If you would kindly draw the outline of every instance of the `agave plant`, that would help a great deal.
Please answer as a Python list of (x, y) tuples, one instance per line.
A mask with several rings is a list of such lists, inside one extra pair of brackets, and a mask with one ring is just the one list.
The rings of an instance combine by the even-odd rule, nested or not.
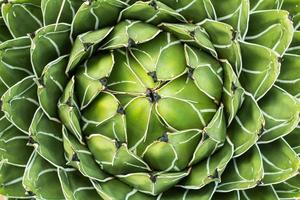
[(149, 0), (0, 0), (1, 7), (0, 26), (0, 92), (1, 100), (0, 123), (0, 193), (12, 199), (77, 200), (93, 199), (116, 200), (262, 200), (294, 199), (300, 196), (300, 129), (299, 124), (300, 104), (300, 5), (300, 0)]

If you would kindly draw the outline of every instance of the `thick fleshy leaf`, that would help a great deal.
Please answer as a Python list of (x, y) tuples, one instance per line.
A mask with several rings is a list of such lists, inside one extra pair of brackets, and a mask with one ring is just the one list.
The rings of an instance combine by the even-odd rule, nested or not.
[(104, 27), (108, 26), (115, 25), (117, 21), (119, 13), (124, 6), (127, 5), (123, 2), (118, 0), (111, 0), (109, 1), (87, 1), (81, 5), (79, 9), (74, 17), (72, 24), (72, 34), (76, 36), (82, 33), (84, 33), (93, 30), (97, 30)]
[(43, 19), (44, 25), (46, 25), (63, 22), (68, 23), (70, 24), (72, 21), (76, 12), (79, 8), (82, 3), (82, 1), (74, 0), (41, 0), (41, 8), (43, 15)]
[(279, 200), (279, 198), (276, 192), (273, 187), (274, 186), (259, 186), (252, 189), (246, 190), (240, 192), (241, 200), (250, 200), (248, 199), (255, 200), (257, 199), (262, 200)]
[(217, 53), (211, 41), (210, 40), (208, 35), (204, 28), (191, 24), (181, 24), (167, 23), (163, 23), (159, 25), (159, 27), (175, 36), (183, 42), (184, 42), (192, 46), (195, 46), (211, 54), (212, 56), (217, 57)]
[[(264, 170), (264, 177), (262, 180), (262, 184), (268, 185), (282, 182), (298, 174), (298, 171), (300, 167), (300, 159), (284, 139), (279, 139), (271, 143), (264, 144), (260, 144), (259, 147), (261, 151), (261, 155), (263, 160)], [(274, 147), (276, 147), (277, 151), (274, 151)]]
[(222, 182), (218, 186), (218, 191), (225, 192), (236, 190), (242, 190), (252, 188), (256, 186), (262, 179), (264, 174), (262, 158), (258, 147), (259, 146), (255, 145), (241, 156), (233, 159), (228, 165), (225, 170), (222, 176)]
[(219, 62), (212, 57), (208, 55), (202, 51), (196, 48), (188, 46), (185, 46), (185, 52), (186, 56), (187, 64), (189, 67), (193, 68), (192, 75), (192, 77), (195, 83), (200, 90), (216, 102), (220, 102), (222, 92), (223, 76), (223, 71), (221, 66)]
[(67, 56), (63, 56), (47, 64), (44, 69), (40, 78), (35, 79), (35, 81), (38, 87), (38, 89), (37, 93), (40, 105), (43, 110), (47, 116), (49, 118), (54, 121), (59, 121), (58, 117), (57, 104), (60, 98), (67, 83), (67, 79), (68, 79), (65, 73), (64, 74), (67, 63)]
[(286, 136), (284, 138), (293, 149), (298, 155), (299, 157), (300, 155), (300, 146), (298, 138), (300, 137), (300, 127), (298, 124), (297, 127), (290, 133)]
[(33, 148), (26, 145), (29, 140), (29, 137), (19, 130), (4, 117), (3, 116), (0, 120), (0, 158), (2, 162), (5, 162), (10, 165), (13, 165), (21, 167), (25, 167), (28, 160), (32, 152)]
[(282, 69), (278, 78), (276, 81), (276, 85), (277, 85), (285, 90), (294, 96), (298, 98), (300, 97), (300, 54), (285, 54), (283, 58), (282, 59)]
[(224, 72), (224, 81), (223, 90), (222, 101), (224, 105), (224, 110), (226, 111), (226, 115), (228, 123), (229, 124), (231, 123), (242, 104), (244, 99), (244, 90), (240, 84), (238, 78), (232, 68), (230, 64), (226, 61), (222, 63), (222, 64)]
[(107, 85), (107, 78), (110, 74), (112, 70), (114, 63), (114, 54), (110, 53), (102, 53), (89, 59), (78, 71), (76, 75), (76, 90), (78, 98), (80, 102), (80, 106), (81, 110), (87, 107), (97, 96), (100, 92), (106, 89)]
[[(142, 193), (135, 189), (122, 182), (117, 179), (112, 179), (103, 183), (99, 182), (95, 182), (93, 181), (92, 183), (94, 187), (102, 198), (105, 199), (118, 200), (120, 199), (137, 200), (141, 199), (146, 200), (153, 200), (157, 199), (153, 196)], [(115, 188), (118, 188), (118, 192), (116, 192)]]
[(0, 194), (12, 198), (31, 198), (32, 195), (26, 192), (22, 184), (22, 179), (25, 167), (20, 167), (14, 166), (4, 162), (0, 162)]
[(298, 100), (277, 86), (274, 86), (258, 103), (264, 115), (266, 122), (265, 130), (264, 130), (260, 139), (259, 139), (261, 143), (268, 142), (272, 141), (278, 138), (286, 135), (292, 131), (297, 125), (299, 121), (299, 115), (300, 111), (299, 104)]
[(68, 129), (72, 134), (74, 134), (79, 141), (82, 142), (82, 136), (80, 124), (80, 112), (77, 103), (76, 97), (74, 93), (74, 85), (75, 83), (74, 76), (69, 82), (65, 88), (63, 94), (60, 99), (58, 103), (58, 107), (59, 115), (60, 119), (62, 122)]
[(192, 167), (191, 172), (188, 177), (184, 179), (185, 180), (181, 182), (180, 181), (179, 186), (184, 188), (187, 189), (198, 190), (202, 188), (206, 185), (212, 182), (220, 182), (221, 180), (221, 175), (226, 167), (228, 163), (232, 158), (233, 154), (233, 146), (230, 142), (229, 139), (226, 144), (219, 150), (211, 156), (199, 163), (193, 166)]
[[(169, 33), (161, 33), (149, 42), (144, 43), (137, 46), (131, 49), (131, 54), (137, 61), (141, 66), (149, 72), (155, 73), (156, 77), (156, 81), (164, 81), (173, 79), (181, 75), (185, 72), (186, 68), (186, 60), (184, 54), (184, 48), (180, 41)], [(177, 55), (174, 59), (169, 59), (173, 55)]]
[(240, 196), (239, 191), (225, 192), (227, 193), (218, 192), (218, 190), (215, 194), (214, 192), (213, 199), (216, 200), (240, 200)]
[(160, 198), (162, 200), (183, 200), (181, 199), (190, 200), (208, 200), (213, 199), (212, 197), (215, 191), (216, 187), (216, 183), (211, 183), (202, 188), (198, 190), (188, 190), (177, 188), (173, 188), (163, 193)]
[(87, 32), (77, 36), (76, 40), (73, 44), (72, 49), (70, 53), (70, 56), (67, 67), (66, 72), (68, 72), (76, 68), (77, 65), (82, 61), (88, 57), (95, 51), (98, 44), (111, 32), (112, 28), (105, 28), (94, 31)]
[(123, 182), (137, 189), (137, 190), (147, 194), (156, 195), (171, 188), (177, 184), (178, 182), (189, 174), (189, 170), (184, 170), (186, 171), (176, 172), (172, 172), (159, 174), (137, 173), (128, 174), (124, 175), (118, 175), (117, 177)]
[(242, 155), (244, 153), (256, 143), (265, 125), (265, 121), (262, 113), (256, 102), (252, 96), (247, 95), (240, 109), (235, 117), (233, 121), (230, 125), (227, 130), (227, 134), (234, 146), (235, 157)]
[(15, 1), (17, 2), (9, 2), (4, 4), (3, 3), (1, 8), (3, 18), (12, 36), (16, 38), (18, 37), (25, 36), (28, 34), (35, 32), (35, 31), (43, 26), (42, 21), (42, 14), (41, 9), (39, 3), (39, 1), (35, 0), (29, 0), (27, 1), (21, 2)]
[(281, 199), (289, 199), (298, 198), (300, 195), (300, 175), (298, 175), (294, 177), (287, 180), (287, 181), (277, 184), (274, 185), (274, 187), (278, 195)]
[(3, 101), (2, 109), (5, 114), (6, 118), (22, 131), (27, 133), (32, 120), (34, 114), (39, 104), (37, 100), (36, 87), (32, 76), (28, 76), (10, 88), (2, 97), (2, 103)]
[(248, 27), (249, 13), (249, 1), (247, 0), (234, 0), (224, 1), (212, 0), (211, 2), (215, 11), (217, 20), (228, 24), (232, 26), (235, 29), (242, 39), (244, 38), (247, 32)]
[[(209, 123), (217, 109), (217, 104), (203, 92), (196, 85), (193, 80), (188, 77), (184, 75), (174, 80), (169, 82), (159, 89), (157, 93), (160, 97), (157, 103), (155, 108), (157, 112), (168, 126), (175, 130), (196, 129), (201, 129), (205, 127)], [(182, 123), (178, 123), (179, 120)]]
[(138, 1), (136, 2), (132, 5), (122, 10), (119, 18), (122, 19), (131, 19), (145, 21), (152, 24), (156, 25), (161, 23), (162, 22), (175, 22), (179, 21), (186, 22), (186, 19), (179, 13), (174, 10), (168, 6), (159, 1), (155, 1), (153, 4), (151, 0), (146, 0), (148, 1)]
[(5, 85), (5, 89), (1, 87), (1, 91), (6, 90), (13, 85), (19, 81), (27, 76), (32, 75), (32, 69), (30, 61), (30, 39), (27, 37), (21, 37), (16, 39), (6, 41), (0, 45), (0, 81)]
[(144, 43), (150, 41), (158, 35), (161, 31), (160, 29), (159, 29), (155, 26), (145, 23), (138, 21), (123, 21), (116, 25), (113, 30), (108, 36), (106, 39), (105, 43), (101, 47), (101, 49), (117, 49), (123, 47), (129, 47), (134, 44), (139, 44)]
[[(162, 0), (160, 1), (173, 8), (177, 12), (183, 16), (184, 16), (187, 21), (192, 23), (196, 23), (200, 22), (206, 18), (216, 19), (214, 8), (212, 4), (209, 0), (197, 1), (187, 1), (167, 0)], [(197, 15), (193, 14), (195, 13), (199, 13)]]
[(30, 138), (29, 145), (34, 146), (37, 153), (53, 165), (61, 167), (65, 166), (66, 161), (64, 157), (63, 150), (62, 129), (62, 125), (57, 122), (49, 120), (45, 113), (44, 113), (40, 107), (36, 112), (34, 116), (31, 124), (29, 130)]
[(276, 80), (279, 74), (280, 70), (280, 63), (278, 58), (276, 54), (271, 50), (262, 46), (254, 44), (246, 43), (242, 42), (244, 43), (240, 43), (243, 66), (239, 79), (241, 84), (246, 91), (251, 93), (254, 97), (256, 99), (262, 98), (265, 94), (272, 86)]
[(12, 37), (8, 29), (9, 28), (7, 28), (2, 16), (0, 14), (0, 43), (1, 43), (12, 38)]
[[(36, 153), (33, 153), (26, 167), (23, 178), (23, 185), (26, 190), (30, 193), (33, 193), (34, 196), (39, 199), (52, 199), (63, 200), (64, 198), (57, 172), (57, 168), (52, 165), (49, 163)], [(51, 183), (51, 187), (44, 187), (46, 186), (50, 184), (48, 183)]]
[(98, 200), (99, 196), (92, 184), (88, 178), (82, 176), (79, 172), (74, 169), (58, 169), (58, 174), (62, 189), (65, 199), (72, 200), (85, 200), (88, 196), (88, 199), (94, 200)]
[(283, 55), (292, 40), (293, 36), (293, 29), (294, 29), (292, 21), (290, 19), (288, 11), (278, 10), (264, 10), (262, 11), (258, 11), (251, 13), (249, 22), (249, 26), (246, 39), (247, 41), (265, 46), (276, 51), (279, 55)]
[(118, 141), (108, 138), (99, 134), (90, 135), (87, 139), (87, 144), (89, 149), (95, 158), (102, 168), (107, 172), (114, 175), (131, 173), (138, 172), (150, 171), (150, 169), (146, 163), (140, 158), (127, 149), (127, 145)]
[(212, 42), (218, 54), (219, 58), (228, 60), (228, 61), (231, 65), (235, 71), (235, 72), (238, 76), (241, 72), (242, 68), (242, 62), (240, 54), (241, 54), (240, 49), (239, 43), (237, 40), (237, 34), (235, 30), (229, 25), (221, 22), (210, 20), (204, 20), (204, 21), (199, 24), (206, 30), (206, 31), (209, 35)]
[(84, 145), (79, 142), (76, 137), (71, 134), (70, 135), (66, 129), (67, 128), (63, 128), (63, 140), (65, 155), (66, 161), (67, 159), (67, 164), (79, 170), (82, 174), (83, 175), (89, 178), (102, 182), (106, 181), (110, 179), (110, 177), (102, 171), (89, 150), (88, 150), (87, 146)]
[(59, 23), (61, 24), (54, 24), (46, 26), (38, 30), (33, 36), (31, 48), (31, 60), (32, 66), (36, 76), (40, 77), (46, 65), (51, 62), (64, 55), (68, 54), (71, 48), (70, 33), (71, 28), (69, 24)]

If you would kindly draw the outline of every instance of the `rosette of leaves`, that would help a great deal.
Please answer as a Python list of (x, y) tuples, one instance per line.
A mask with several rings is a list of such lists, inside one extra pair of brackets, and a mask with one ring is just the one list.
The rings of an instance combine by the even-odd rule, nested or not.
[(0, 94), (1, 98), (0, 127), (0, 193), (10, 198), (58, 199), (155, 200), (260, 199), (292, 199), (300, 196), (299, 156), (300, 150), (299, 112), (300, 84), (300, 2), (296, 0), (155, 0), (149, 1), (121, 0), (1, 0), (0, 35)]

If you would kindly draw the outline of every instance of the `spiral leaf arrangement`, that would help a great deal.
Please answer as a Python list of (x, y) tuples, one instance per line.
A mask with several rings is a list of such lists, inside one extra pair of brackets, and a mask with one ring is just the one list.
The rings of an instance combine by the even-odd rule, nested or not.
[(0, 193), (10, 198), (31, 198), (49, 200), (67, 199), (72, 200), (98, 199), (111, 200), (232, 200), (291, 199), (300, 197), (300, 132), (298, 128), (300, 107), (300, 11), (300, 2), (296, 0), (153, 0), (0, 0), (1, 7), (0, 26), (0, 91), (1, 101), (0, 124)]

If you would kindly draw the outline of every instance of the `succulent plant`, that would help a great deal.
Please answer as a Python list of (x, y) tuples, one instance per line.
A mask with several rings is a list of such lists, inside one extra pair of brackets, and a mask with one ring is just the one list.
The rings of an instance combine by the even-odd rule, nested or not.
[(0, 0), (1, 9), (0, 22), (0, 94), (1, 100), (0, 123), (0, 193), (11, 199), (70, 200), (102, 199), (109, 200), (262, 200), (294, 199), (300, 196), (300, 130), (299, 124), (300, 104), (300, 0), (149, 0)]

